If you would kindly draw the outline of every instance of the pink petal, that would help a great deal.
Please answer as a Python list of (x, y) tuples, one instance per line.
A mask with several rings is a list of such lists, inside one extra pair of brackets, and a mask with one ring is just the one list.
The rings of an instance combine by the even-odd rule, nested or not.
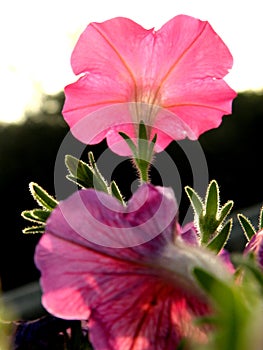
[(150, 58), (147, 54), (152, 46), (153, 39), (151, 34), (154, 30), (147, 30), (130, 19), (121, 17), (117, 17), (100, 23), (94, 23), (89, 24), (80, 37), (73, 51), (71, 61), (73, 70), (75, 74), (85, 73), (88, 72), (98, 74), (109, 77), (114, 81), (120, 79), (126, 81), (126, 84), (136, 84), (134, 74), (140, 76), (147, 65)]
[(137, 264), (132, 264), (117, 258), (111, 257), (75, 243), (58, 238), (52, 234), (46, 233), (41, 239), (36, 251), (36, 261), (42, 272), (41, 285), (44, 292), (42, 300), (44, 307), (52, 314), (65, 319), (86, 319), (90, 316), (89, 325), (91, 340), (96, 350), (105, 349), (135, 349), (173, 349), (178, 343), (182, 336), (199, 336), (203, 333), (195, 327), (191, 326), (193, 316), (200, 315), (207, 313), (207, 306), (193, 297), (184, 295), (168, 283), (164, 284), (158, 275), (152, 274), (149, 269)]
[[(75, 74), (86, 73), (80, 80), (66, 87), (65, 91), (66, 97), (63, 114), (75, 137), (85, 143), (94, 144), (106, 137), (110, 148), (118, 154), (127, 155), (132, 153), (117, 132), (124, 131), (131, 137), (135, 137), (137, 126), (131, 123), (138, 124), (142, 118), (152, 129), (151, 138), (157, 132), (156, 152), (162, 151), (173, 139), (179, 140), (184, 138), (197, 139), (203, 132), (219, 126), (223, 115), (231, 114), (232, 100), (237, 94), (222, 80), (232, 66), (233, 60), (228, 48), (208, 23), (189, 16), (181, 15), (173, 18), (157, 31), (145, 29), (129, 19), (120, 17), (100, 23), (91, 23), (79, 38), (72, 55), (72, 66)], [(124, 103), (144, 103), (149, 105), (149, 111), (153, 103), (161, 108), (156, 116), (139, 112), (131, 112)]]
[(192, 245), (197, 246), (200, 244), (200, 237), (199, 237), (196, 229), (193, 222), (190, 222), (183, 227), (179, 227), (178, 229), (179, 233), (185, 242)]
[(254, 235), (248, 243), (244, 251), (244, 253), (245, 255), (253, 252), (256, 256), (258, 262), (262, 269), (263, 267), (263, 229), (261, 229)]
[(181, 82), (190, 82), (193, 80), (203, 79), (207, 77), (216, 78), (222, 78), (227, 74), (233, 63), (233, 59), (229, 50), (222, 40), (215, 32), (209, 23), (186, 15), (180, 15), (175, 17), (165, 24), (158, 32), (157, 41), (155, 45), (156, 51), (156, 56), (159, 51), (160, 56), (155, 61), (164, 62), (164, 66), (160, 66), (155, 69), (158, 71), (163, 68), (162, 80), (161, 84), (164, 89), (175, 82), (177, 84)]
[[(225, 82), (221, 80), (206, 79), (202, 81), (197, 81), (188, 86), (189, 90), (183, 89), (178, 90), (177, 100), (171, 96), (171, 99), (166, 101), (164, 107), (166, 108), (174, 114), (174, 119), (178, 118), (179, 115), (181, 119), (188, 127), (185, 134), (189, 139), (195, 140), (203, 133), (208, 130), (218, 127), (221, 123), (224, 115), (230, 114), (232, 107), (232, 101), (236, 94)], [(170, 124), (171, 126), (165, 127), (161, 126), (166, 133), (172, 137), (177, 137), (177, 133), (172, 124)], [(157, 126), (162, 123), (162, 119), (156, 122)], [(169, 120), (173, 119), (171, 116), (166, 122), (168, 126)], [(169, 93), (169, 87), (166, 92)]]
[(193, 316), (207, 314), (207, 307), (195, 300), (190, 298), (186, 301), (185, 296), (181, 295), (179, 291), (175, 291), (168, 286), (170, 285), (165, 286), (156, 280), (145, 277), (137, 280), (135, 284), (129, 284), (130, 287), (125, 289), (124, 293), (115, 295), (115, 298), (108, 300), (101, 304), (92, 312), (89, 324), (90, 334), (91, 340), (95, 348), (99, 350), (106, 349), (130, 349), (139, 350), (144, 349), (151, 350), (160, 349), (174, 350), (179, 343), (182, 337), (200, 338), (204, 338), (204, 334), (196, 327), (193, 326)]
[[(198, 247), (187, 245), (179, 238), (174, 236), (175, 220), (177, 206), (172, 190), (145, 184), (136, 191), (126, 208), (110, 196), (92, 189), (79, 191), (60, 203), (52, 212), (47, 222), (46, 232), (41, 238), (36, 248), (35, 263), (41, 272), (42, 300), (44, 306), (52, 314), (60, 318), (87, 320), (92, 342), (97, 350), (132, 348), (138, 350), (145, 348), (150, 350), (159, 349), (173, 349), (183, 336), (191, 336), (199, 340), (204, 338), (204, 333), (192, 324), (193, 316), (206, 314), (208, 310), (205, 297), (191, 274), (192, 267), (197, 266), (210, 270), (222, 277), (226, 270), (212, 254)], [(143, 236), (143, 244), (136, 245)]]
[[(107, 134), (110, 127), (119, 126), (117, 129), (123, 131), (122, 124), (132, 123), (131, 113), (126, 111), (122, 106), (118, 107), (116, 112), (114, 106), (118, 103), (136, 101), (137, 77), (141, 77), (142, 71), (147, 64), (144, 59), (150, 59), (147, 54), (147, 47), (151, 44), (152, 36), (148, 37), (152, 30), (146, 30), (134, 22), (126, 18), (119, 17), (100, 23), (91, 23), (81, 35), (76, 45), (72, 54), (72, 68), (76, 74), (85, 73), (89, 73), (77, 82), (70, 85), (65, 88), (66, 97), (63, 112), (64, 118), (72, 129), (73, 135), (83, 142), (90, 144), (100, 142)], [(112, 108), (100, 111), (96, 114), (89, 115), (99, 109), (113, 105)], [(124, 144), (124, 150), (128, 147), (122, 142), (122, 145), (118, 147), (121, 153)], [(134, 132), (133, 128), (129, 128), (128, 135), (132, 136)], [(130, 154), (130, 150), (126, 150), (125, 154)], [(130, 40), (127, 46), (127, 36)]]
[[(69, 239), (87, 245), (97, 246), (97, 249), (108, 249), (105, 247), (123, 248), (136, 246), (149, 241), (149, 247), (156, 243), (152, 239), (156, 237), (159, 245), (162, 238), (165, 242), (168, 238), (167, 236), (164, 240), (164, 235), (173, 235), (167, 231), (174, 225), (175, 217), (177, 213), (177, 204), (172, 189), (168, 188), (155, 187), (151, 185), (143, 185), (137, 191), (125, 207), (115, 198), (103, 192), (97, 192), (92, 189), (77, 191), (64, 201), (61, 201), (59, 207), (52, 212), (52, 220), (48, 220), (47, 225), (47, 231), (51, 232), (63, 238), (65, 233), (61, 229), (61, 225), (66, 228)], [(120, 251), (125, 253), (125, 248)], [(116, 254), (121, 254), (117, 249)]]
[[(200, 134), (214, 127), (218, 127), (221, 122), (222, 116), (231, 113), (232, 101), (237, 94), (221, 79), (227, 74), (233, 63), (232, 56), (228, 49), (221, 39), (214, 31), (208, 22), (203, 22), (194, 18), (182, 15), (174, 18), (162, 27), (159, 33), (159, 51), (164, 53), (167, 58), (165, 62), (170, 64), (160, 83), (159, 92), (162, 102), (162, 106), (174, 113), (175, 118), (179, 116), (189, 127), (193, 135), (187, 131), (187, 135), (190, 139), (194, 139), (198, 138)], [(171, 129), (163, 128), (163, 130), (176, 139), (176, 130), (171, 125)], [(168, 48), (167, 40), (172, 43)]]

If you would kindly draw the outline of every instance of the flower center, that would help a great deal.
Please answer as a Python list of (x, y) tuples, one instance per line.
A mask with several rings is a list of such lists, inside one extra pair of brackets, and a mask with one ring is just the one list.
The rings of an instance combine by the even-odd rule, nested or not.
[(148, 135), (148, 139), (150, 138), (151, 130), (154, 124), (157, 115), (160, 109), (160, 105), (158, 103), (158, 99), (156, 99), (156, 95), (151, 87), (147, 87), (149, 88), (144, 87), (137, 90), (136, 101), (132, 102), (130, 110), (132, 118), (133, 123), (135, 123), (136, 135), (138, 134), (138, 126), (141, 121), (143, 121), (146, 127)]

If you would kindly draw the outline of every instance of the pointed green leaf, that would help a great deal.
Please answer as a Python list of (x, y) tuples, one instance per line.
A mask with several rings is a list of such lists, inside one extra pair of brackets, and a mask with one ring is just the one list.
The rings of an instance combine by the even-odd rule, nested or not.
[(71, 174), (75, 177), (77, 177), (78, 169), (80, 161), (80, 160), (75, 157), (71, 155), (66, 155), (65, 158), (65, 164), (67, 168), (70, 173)]
[(125, 140), (132, 152), (132, 153), (134, 156), (135, 158), (137, 155), (137, 150), (136, 146), (132, 140), (131, 140), (129, 136), (122, 132), (119, 132), (119, 135)]
[(33, 227), (28, 227), (22, 230), (23, 233), (26, 234), (35, 234), (44, 233), (45, 229), (45, 227), (43, 226), (31, 226)]
[(147, 131), (145, 124), (143, 121), (140, 121), (139, 128), (139, 140), (148, 140)]
[(252, 237), (253, 237), (255, 233), (256, 235), (256, 231), (254, 227), (248, 218), (242, 214), (238, 214), (237, 216), (240, 224), (248, 241), (250, 241)]
[(231, 232), (232, 226), (232, 219), (230, 219), (215, 237), (211, 240), (207, 246), (207, 248), (211, 249), (212, 250), (217, 254), (218, 254), (228, 241)]
[(25, 210), (27, 211), (23, 211), (21, 214), (22, 217), (27, 220), (38, 223), (41, 223), (41, 221), (34, 216), (32, 212), (32, 210)]
[(218, 221), (220, 225), (225, 219), (232, 209), (232, 208), (234, 204), (235, 203), (231, 200), (227, 202), (222, 206), (222, 207), (220, 211)]
[(99, 170), (97, 166), (92, 152), (89, 152), (88, 155), (90, 166), (92, 169), (94, 174), (93, 177), (93, 184), (95, 189), (103, 191), (107, 193), (110, 193), (110, 190), (107, 182), (102, 175)]
[(112, 181), (110, 185), (111, 189), (111, 191), (112, 195), (116, 198), (124, 205), (126, 205), (122, 195), (115, 181)]
[(148, 158), (150, 162), (152, 161), (153, 157), (154, 147), (156, 143), (157, 139), (157, 134), (155, 134), (152, 140), (152, 141), (149, 142), (148, 151), (147, 160)]
[(45, 223), (51, 212), (47, 210), (38, 209), (34, 209), (32, 210), (27, 210), (22, 212), (21, 215), (24, 219), (34, 222), (41, 223)]
[(45, 208), (49, 210), (53, 210), (56, 206), (58, 203), (54, 198), (45, 191), (42, 187), (37, 184), (33, 182), (32, 181), (29, 185), (30, 190), (32, 195), (34, 198), (38, 203), (40, 205)]
[(65, 163), (67, 167), (70, 174), (66, 176), (66, 178), (83, 188), (93, 188), (93, 181), (94, 173), (91, 167), (87, 164), (81, 160), (78, 159), (70, 155), (66, 155), (65, 158)]
[(92, 186), (88, 186), (87, 183), (88, 182), (84, 182), (79, 179), (76, 178), (72, 175), (66, 175), (66, 178), (70, 181), (74, 183), (78, 186), (82, 188), (93, 188)]
[(203, 205), (202, 201), (198, 195), (190, 186), (186, 186), (185, 189), (186, 192), (188, 196), (192, 206), (195, 212), (198, 217), (198, 219), (203, 210)]
[(205, 204), (205, 215), (209, 217), (216, 218), (217, 216), (218, 211), (219, 207), (219, 188), (217, 182), (214, 180), (212, 180), (209, 185), (207, 190)]
[(44, 223), (45, 223), (48, 218), (50, 215), (51, 211), (47, 210), (37, 209), (33, 209), (32, 212), (33, 216), (39, 220), (40, 221)]

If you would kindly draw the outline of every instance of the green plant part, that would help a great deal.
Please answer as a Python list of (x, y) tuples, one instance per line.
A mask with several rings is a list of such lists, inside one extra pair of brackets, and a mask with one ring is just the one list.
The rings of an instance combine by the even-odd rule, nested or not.
[(227, 202), (221, 207), (220, 206), (219, 188), (216, 181), (212, 180), (208, 186), (204, 202), (195, 190), (188, 186), (184, 187), (194, 211), (194, 219), (195, 225), (200, 235), (202, 245), (206, 246), (210, 249), (217, 253), (225, 246), (230, 235), (232, 227), (232, 218), (226, 222), (226, 219), (230, 212), (234, 204), (231, 200)]

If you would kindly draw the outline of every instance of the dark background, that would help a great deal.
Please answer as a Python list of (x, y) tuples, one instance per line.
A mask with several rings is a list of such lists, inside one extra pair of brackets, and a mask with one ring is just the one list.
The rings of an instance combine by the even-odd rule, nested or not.
[[(38, 113), (32, 114), (27, 114), (25, 122), (21, 124), (0, 125), (0, 196), (1, 204), (0, 259), (0, 277), (3, 291), (7, 291), (39, 279), (39, 274), (33, 262), (34, 250), (41, 235), (26, 235), (22, 233), (23, 228), (31, 225), (21, 217), (21, 211), (28, 209), (32, 209), (38, 206), (29, 192), (28, 184), (32, 181), (36, 182), (51, 194), (55, 195), (54, 182), (54, 167), (59, 147), (69, 130), (61, 115), (61, 110), (65, 96), (61, 93), (55, 96), (44, 96), (42, 105)], [(263, 91), (261, 92), (249, 92), (239, 93), (233, 104), (233, 110), (232, 115), (223, 117), (223, 121), (220, 127), (209, 131), (202, 135), (199, 140), (205, 154), (208, 166), (210, 179), (216, 179), (220, 187), (221, 199), (223, 203), (230, 199), (234, 200), (234, 209), (241, 211), (245, 208), (263, 202), (263, 189), (261, 163), (263, 120)], [(182, 186), (192, 185), (191, 167), (180, 146), (193, 141), (184, 140), (180, 143), (172, 142), (166, 150), (174, 160), (178, 169)], [(126, 199), (131, 196), (131, 185), (136, 178), (136, 173), (128, 160), (122, 162), (113, 172), (112, 177), (118, 184)], [(93, 150), (96, 160), (106, 148), (106, 142), (86, 148), (83, 157), (84, 161), (88, 150)], [(70, 194), (71, 188), (65, 179), (67, 172), (65, 167), (61, 162), (61, 180), (65, 185), (64, 197)], [(184, 192), (180, 205), (181, 221), (190, 204)], [(162, 185), (161, 175), (153, 167), (152, 174), (152, 183)], [(72, 138), (72, 144), (79, 143)], [(155, 160), (158, 164), (158, 155)]]

